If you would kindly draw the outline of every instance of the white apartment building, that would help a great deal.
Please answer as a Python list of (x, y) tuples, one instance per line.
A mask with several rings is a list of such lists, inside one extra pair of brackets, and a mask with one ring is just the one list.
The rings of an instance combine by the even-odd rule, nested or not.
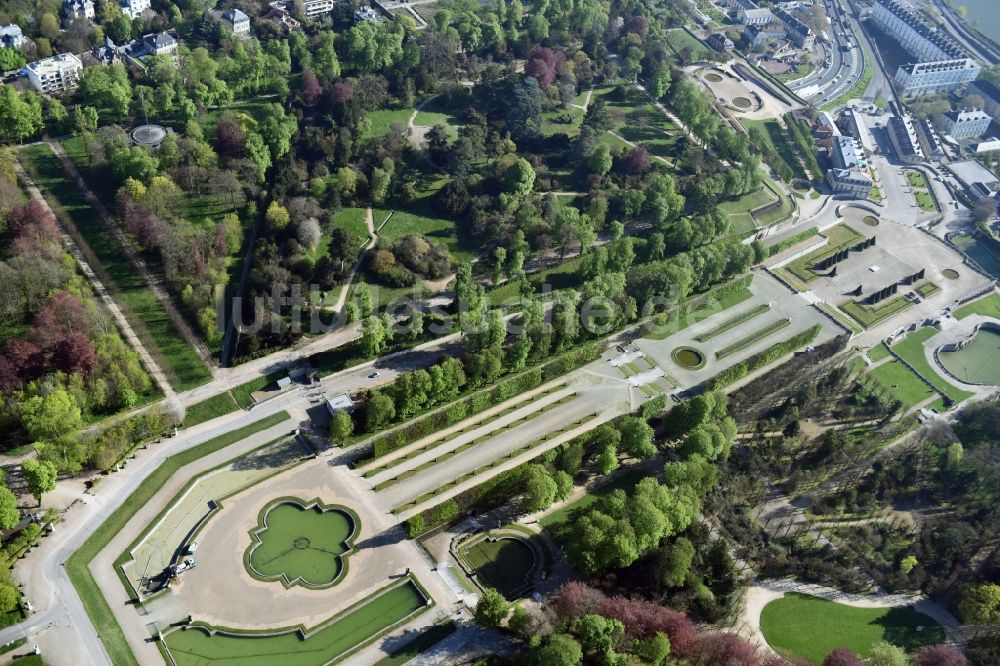
[(908, 8), (895, 0), (876, 0), (872, 15), (872, 19), (883, 32), (894, 37), (917, 62), (963, 59), (967, 57), (966, 53), (945, 34), (924, 24), (918, 16)]
[(766, 8), (745, 9), (741, 8), (738, 13), (738, 18), (739, 22), (745, 25), (766, 25), (774, 20), (774, 16), (770, 10)]
[(76, 88), (79, 78), (79, 74), (83, 67), (81, 60), (75, 55), (71, 53), (65, 53), (33, 62), (27, 65), (26, 69), (29, 82), (39, 91), (46, 94), (59, 95), (69, 90)]
[(332, 11), (335, 5), (337, 0), (302, 0), (302, 11), (305, 16), (310, 18), (328, 13)]
[(903, 97), (910, 97), (951, 91), (960, 86), (975, 80), (981, 69), (978, 63), (968, 57), (956, 60), (924, 62), (900, 66), (896, 73), (895, 80)]
[(961, 140), (980, 137), (985, 134), (993, 118), (980, 109), (963, 109), (963, 110), (948, 112), (943, 115), (941, 127), (944, 133), (950, 135), (953, 139)]
[(92, 0), (64, 0), (62, 12), (63, 24), (67, 26), (77, 19), (93, 20), (95, 16), (95, 8)]
[(151, 8), (151, 0), (120, 0), (120, 5), (122, 13), (130, 18), (135, 19)]

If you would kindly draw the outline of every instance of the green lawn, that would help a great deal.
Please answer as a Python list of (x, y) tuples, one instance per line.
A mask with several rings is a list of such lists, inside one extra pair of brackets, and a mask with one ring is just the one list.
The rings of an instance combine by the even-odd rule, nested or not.
[(245, 562), (251, 575), (265, 580), (282, 581), (287, 586), (299, 582), (310, 589), (330, 586), (339, 580), (346, 569), (345, 553), (349, 553), (351, 540), (357, 531), (357, 520), (344, 510), (336, 507), (323, 508), (309, 506), (309, 501), (290, 498), (280, 500), (262, 509), (257, 526), (254, 531), (254, 545), (247, 551)]
[(403, 584), (382, 592), (336, 616), (317, 628), (306, 630), (305, 635), (295, 627), (276, 635), (262, 636), (249, 632), (231, 630), (211, 636), (202, 629), (175, 630), (164, 638), (176, 666), (200, 666), (213, 663), (237, 663), (243, 666), (270, 666), (277, 663), (287, 666), (324, 665), (369, 642), (388, 629), (427, 607), (426, 597), (411, 579)]
[(888, 347), (883, 343), (879, 343), (869, 351), (868, 356), (872, 362), (877, 362), (889, 356), (890, 354)]
[[(440, 624), (437, 624), (422, 632), (415, 638), (406, 643), (403, 647), (390, 653), (390, 655), (376, 662), (375, 666), (401, 666), (429, 649), (449, 636), (457, 630), (457, 626), (453, 620), (448, 620)], [(462, 580), (458, 574), (460, 582)]]
[(927, 212), (937, 212), (937, 207), (931, 194), (925, 191), (918, 191), (914, 193), (918, 206), (923, 210)]
[(911, 187), (926, 189), (928, 186), (925, 176), (920, 172), (913, 170), (906, 170), (906, 177)]
[(369, 240), (369, 234), (366, 222), (366, 208), (348, 207), (337, 212), (334, 217), (335, 222), (337, 226), (356, 236), (363, 242)]
[(718, 208), (724, 214), (728, 216), (732, 224), (734, 233), (741, 234), (757, 228), (753, 217), (750, 213), (754, 210), (773, 202), (777, 200), (775, 193), (767, 187), (762, 187), (756, 191), (739, 198), (721, 203)]
[[(460, 241), (454, 221), (436, 216), (437, 206), (434, 195), (446, 184), (447, 178), (425, 177), (419, 185), (418, 190), (421, 196), (411, 204), (406, 206), (397, 202), (391, 202), (383, 207), (373, 210), (373, 220), (380, 238), (390, 241), (409, 234), (420, 234), (429, 239), (440, 241), (447, 246), (453, 258), (459, 262), (470, 261), (478, 254), (474, 249), (470, 249)], [(391, 211), (395, 211), (390, 219), (382, 225)]]
[(687, 30), (679, 28), (666, 31), (665, 40), (669, 48), (679, 54), (683, 49), (688, 48), (691, 50), (691, 56), (693, 60), (702, 60), (714, 56), (715, 52), (689, 33)]
[(20, 150), (19, 159), (59, 215), (60, 206), (89, 247), (94, 270), (111, 292), (115, 301), (122, 309), (136, 333), (165, 373), (170, 384), (178, 391), (188, 389), (208, 381), (211, 375), (194, 349), (190, 347), (171, 322), (156, 297), (125, 255), (123, 249), (107, 227), (93, 212), (80, 190), (70, 181), (59, 160), (46, 145), (33, 145)]
[(449, 108), (441, 97), (436, 97), (424, 106), (417, 114), (415, 120), (415, 125), (429, 126), (442, 125), (447, 129), (448, 134), (453, 141), (458, 137), (458, 131), (464, 124), (455, 112), (455, 110)]
[(191, 427), (215, 418), (231, 413), (240, 409), (238, 405), (230, 392), (226, 391), (195, 404), (187, 408), (183, 423), (183, 427)]
[(893, 351), (909, 363), (929, 381), (944, 395), (956, 403), (960, 402), (972, 396), (972, 393), (956, 388), (945, 380), (927, 361), (924, 352), (924, 342), (938, 333), (939, 331), (932, 327), (923, 327), (909, 334), (900, 342), (893, 346)]
[(873, 369), (866, 377), (875, 382), (902, 404), (904, 408), (909, 408), (936, 394), (917, 376), (904, 365), (896, 360), (892, 360)]
[(368, 112), (364, 116), (367, 125), (363, 125), (362, 140), (367, 140), (381, 137), (388, 133), (394, 124), (400, 126), (404, 132), (413, 109), (408, 108), (406, 109), (385, 109)]
[(985, 297), (967, 303), (955, 310), (954, 315), (957, 319), (962, 319), (972, 314), (977, 314), (998, 319), (1000, 321), (1000, 293), (993, 292)]
[(797, 593), (791, 593), (766, 605), (762, 610), (760, 618), (761, 631), (770, 646), (783, 656), (790, 659), (804, 658), (815, 664), (820, 664), (826, 654), (838, 647), (847, 647), (863, 659), (870, 656), (871, 646), (880, 641), (886, 641), (912, 652), (923, 646), (944, 642), (945, 638), (943, 630), (933, 619), (908, 607), (892, 608), (858, 608)]
[[(582, 123), (584, 115), (583, 109), (575, 107), (571, 107), (567, 109), (560, 108), (553, 111), (546, 112), (542, 114), (542, 135), (549, 136), (560, 133), (570, 136), (575, 136), (579, 133)], [(564, 121), (569, 119), (569, 123)]]
[(810, 253), (791, 262), (786, 267), (789, 272), (802, 281), (807, 283), (819, 276), (812, 269), (813, 265), (818, 263), (829, 256), (833, 255), (845, 247), (852, 245), (864, 239), (864, 236), (845, 224), (839, 224), (823, 231), (822, 235), (828, 238), (827, 244)]
[[(789, 132), (775, 119), (757, 120), (741, 118), (740, 121), (746, 128), (757, 127), (764, 139), (787, 164), (796, 172), (802, 171), (795, 141), (789, 136)], [(809, 174), (801, 173), (804, 178)]]
[(230, 432), (171, 456), (143, 481), (105, 521), (94, 529), (89, 537), (76, 552), (71, 555), (65, 564), (65, 569), (79, 596), (92, 623), (101, 628), (101, 637), (112, 663), (121, 666), (138, 664), (103, 594), (97, 584), (89, 568), (90, 562), (124, 527), (129, 521), (181, 467), (252, 435), (287, 420), (290, 415), (286, 412), (279, 412), (242, 428)]
[(865, 328), (869, 328), (910, 307), (912, 303), (902, 295), (888, 300), (875, 305), (867, 305), (852, 300), (839, 306), (841, 310), (850, 316)]
[(755, 216), (757, 224), (762, 227), (767, 227), (786, 220), (794, 211), (794, 203), (790, 197), (782, 195), (780, 196), (781, 206), (776, 207), (760, 213)]

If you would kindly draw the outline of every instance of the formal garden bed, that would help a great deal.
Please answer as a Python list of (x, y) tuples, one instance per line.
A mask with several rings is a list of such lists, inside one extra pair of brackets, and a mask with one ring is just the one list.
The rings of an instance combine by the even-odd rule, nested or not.
[(178, 666), (197, 666), (218, 661), (225, 661), (246, 666), (270, 666), (276, 663), (292, 666), (322, 666), (340, 661), (399, 625), (431, 607), (433, 601), (413, 577), (406, 576), (403, 580), (380, 590), (316, 627), (288, 627), (257, 631), (244, 631), (195, 623), (178, 628), (166, 634), (160, 646), (168, 660)]
[(460, 543), (454, 550), (455, 557), (469, 576), (482, 587), (494, 588), (510, 600), (526, 596), (533, 589), (533, 579), (542, 563), (538, 546), (531, 542), (531, 538), (509, 530), (499, 530), (476, 535)]
[(347, 561), (353, 550), (354, 540), (360, 530), (360, 520), (355, 512), (343, 506), (327, 505), (316, 499), (307, 502), (298, 498), (286, 497), (272, 501), (261, 510), (258, 519), (258, 526), (250, 532), (252, 542), (245, 555), (244, 562), (248, 572), (256, 579), (266, 581), (280, 581), (286, 588), (298, 585), (311, 589), (321, 589), (335, 585), (342, 580), (348, 571)]

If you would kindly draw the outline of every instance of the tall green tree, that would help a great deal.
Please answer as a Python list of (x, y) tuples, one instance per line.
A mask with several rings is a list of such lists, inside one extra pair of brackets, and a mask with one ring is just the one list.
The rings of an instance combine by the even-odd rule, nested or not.
[(512, 605), (501, 593), (492, 588), (485, 588), (476, 606), (474, 614), (476, 623), (484, 628), (494, 628), (499, 627), (511, 611)]
[(15, 526), (19, 520), (20, 514), (18, 509), (16, 496), (5, 486), (0, 486), (0, 529), (6, 530)]
[(32, 93), (19, 94), (13, 86), (3, 84), (0, 88), (0, 134), (5, 140), (20, 141), (36, 134), (42, 127), (42, 106), (37, 96)]
[(33, 459), (26, 459), (21, 466), (21, 471), (25, 478), (30, 493), (33, 495), (40, 506), (43, 494), (54, 489), (57, 475), (57, 471), (55, 465), (48, 461)]

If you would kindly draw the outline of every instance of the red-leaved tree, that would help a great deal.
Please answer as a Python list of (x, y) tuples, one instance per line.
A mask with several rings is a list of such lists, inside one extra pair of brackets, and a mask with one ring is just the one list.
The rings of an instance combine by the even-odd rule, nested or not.
[(826, 656), (822, 662), (823, 666), (864, 666), (864, 662), (851, 651), (847, 648), (842, 647), (835, 649)]
[(734, 666), (762, 666), (761, 652), (734, 633), (708, 632), (699, 636), (692, 655), (689, 656), (688, 661), (699, 666), (713, 666), (717, 665)]
[(216, 149), (219, 154), (226, 157), (235, 158), (241, 156), (246, 142), (246, 135), (238, 123), (230, 119), (225, 118), (220, 120), (217, 127), (216, 140)]
[(924, 647), (917, 655), (914, 662), (915, 666), (966, 666), (967, 660), (960, 650), (952, 646), (944, 644)]
[(301, 94), (302, 100), (305, 105), (310, 107), (316, 104), (323, 92), (323, 89), (314, 73), (308, 69), (304, 69), (301, 78)]
[(66, 292), (57, 292), (50, 299), (35, 315), (33, 325), (28, 338), (42, 349), (51, 349), (57, 343), (73, 334), (78, 333), (88, 338), (93, 329), (93, 318), (82, 301)]
[(98, 357), (94, 346), (86, 336), (80, 333), (72, 333), (64, 339), (58, 342), (55, 346), (52, 357), (52, 362), (57, 369), (70, 374), (77, 374), (88, 377), (98, 365)]

